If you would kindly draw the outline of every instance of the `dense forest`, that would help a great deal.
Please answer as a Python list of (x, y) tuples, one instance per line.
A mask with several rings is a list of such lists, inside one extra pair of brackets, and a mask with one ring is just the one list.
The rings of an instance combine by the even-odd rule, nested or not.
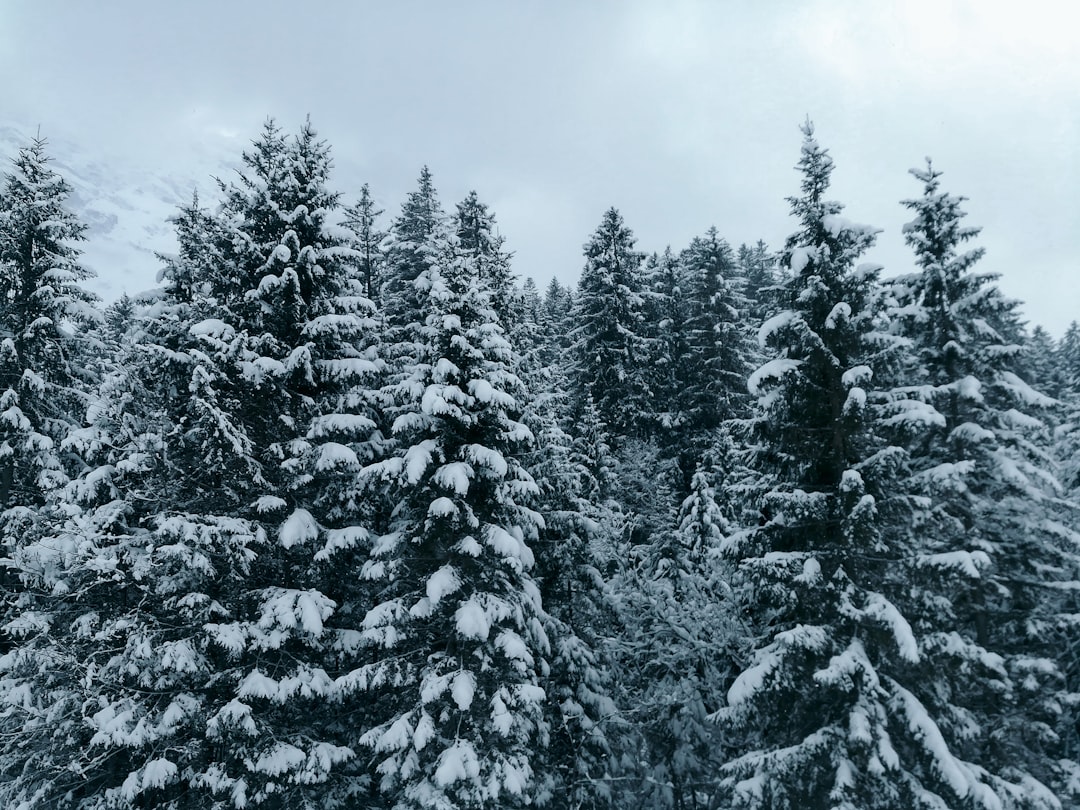
[(0, 806), (10, 810), (455, 808), (958, 808), (1080, 808), (1080, 325), (1058, 340), (1026, 323), (979, 263), (978, 233), (932, 163), (915, 170), (905, 218), (911, 265), (888, 271), (863, 260), (878, 231), (847, 219), (829, 193), (833, 162), (807, 122), (792, 181), (791, 234), (783, 245), (732, 244), (714, 227), (684, 246), (646, 254), (615, 207), (587, 238), (577, 286), (518, 280), (494, 214), (476, 194), (445, 208), (427, 168), (396, 214), (386, 215), (366, 185), (349, 199), (333, 189), (330, 150), (308, 123), (292, 136), (270, 121), (212, 200), (194, 199), (173, 217), (179, 251), (160, 258), (159, 289), (104, 305), (86, 290), (79, 246), (86, 236), (40, 139), (14, 157), (0, 186), (0, 627)]

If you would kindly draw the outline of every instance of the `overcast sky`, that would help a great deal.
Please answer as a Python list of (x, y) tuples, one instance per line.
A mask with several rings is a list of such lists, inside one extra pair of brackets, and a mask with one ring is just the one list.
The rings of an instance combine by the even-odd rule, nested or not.
[[(365, 180), (390, 215), (395, 213), (426, 162), (448, 210), (472, 188), (492, 207), (522, 275), (575, 282), (582, 266), (581, 246), (611, 204), (619, 208), (645, 251), (679, 248), (713, 224), (732, 244), (762, 238), (775, 247), (792, 228), (784, 198), (796, 192), (801, 123), (809, 114), (835, 161), (833, 196), (845, 204), (847, 217), (886, 229), (870, 258), (896, 274), (911, 267), (899, 230), (908, 217), (897, 201), (922, 191), (906, 171), (932, 155), (947, 190), (970, 197), (968, 223), (983, 226), (984, 270), (1001, 273), (1004, 291), (1026, 301), (1025, 314), (1058, 335), (1080, 312), (1080, 63), (1075, 3), (974, 0), (703, 2), (604, 0), (455, 2), (298, 2), (0, 0), (0, 121), (71, 139), (92, 155), (204, 178), (247, 145), (269, 114), (294, 132), (308, 115), (334, 148), (337, 186), (350, 200)], [(157, 267), (147, 266), (146, 287)]]

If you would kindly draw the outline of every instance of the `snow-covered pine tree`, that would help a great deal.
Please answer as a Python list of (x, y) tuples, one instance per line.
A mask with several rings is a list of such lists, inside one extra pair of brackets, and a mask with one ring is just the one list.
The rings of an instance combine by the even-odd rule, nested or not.
[(685, 383), (687, 439), (692, 460), (683, 465), (688, 478), (703, 459), (704, 450), (712, 443), (716, 428), (726, 420), (745, 416), (748, 403), (745, 383), (755, 351), (750, 341), (746, 320), (749, 315), (750, 303), (742, 293), (743, 280), (739, 273), (732, 250), (713, 227), (702, 237), (695, 237), (680, 256), (688, 311), (686, 331), (689, 348), (688, 375)]
[(617, 210), (611, 207), (604, 215), (601, 224), (584, 247), (586, 260), (571, 313), (572, 390), (579, 403), (591, 396), (604, 427), (615, 437), (641, 435), (648, 431), (642, 416), (648, 412), (649, 393), (644, 365), (649, 352), (642, 330), (642, 290), (641, 267), (644, 256), (634, 250), (635, 238)]
[(649, 807), (666, 808), (706, 807), (716, 791), (725, 752), (721, 728), (710, 718), (722, 706), (723, 694), (733, 677), (736, 648), (746, 633), (739, 625), (727, 564), (718, 554), (726, 527), (706, 472), (700, 469), (692, 476), (691, 490), (678, 511), (673, 525), (655, 533), (647, 544), (639, 548), (636, 564), (622, 573), (613, 584), (620, 624), (618, 668), (622, 711), (633, 724), (637, 746), (631, 793)]
[(774, 305), (775, 287), (779, 280), (779, 270), (776, 255), (770, 251), (764, 241), (760, 240), (751, 247), (745, 244), (740, 245), (737, 254), (737, 263), (745, 285), (744, 292), (750, 304), (749, 319), (755, 328), (773, 314)]
[[(917, 376), (908, 394), (936, 407), (944, 422), (915, 436), (910, 446), (914, 467), (938, 502), (937, 527), (923, 550), (926, 567), (943, 565), (942, 577), (968, 572), (945, 614), (967, 646), (959, 647), (948, 637), (939, 642), (955, 652), (957, 669), (973, 665), (965, 657), (986, 660), (987, 650), (1001, 657), (999, 694), (975, 711), (968, 723), (969, 747), (980, 762), (1030, 786), (1033, 797), (1040, 780), (1065, 792), (1067, 783), (1077, 784), (1077, 768), (1063, 756), (1065, 738), (1075, 739), (1076, 710), (1069, 696), (1077, 687), (1068, 684), (1062, 650), (1078, 643), (1080, 630), (1068, 589), (1080, 586), (1080, 556), (1075, 543), (1076, 506), (1059, 498), (1045, 419), (1055, 402), (1024, 382), (1024, 350), (1016, 302), (1006, 299), (995, 285), (996, 276), (973, 271), (984, 250), (963, 248), (980, 230), (963, 225), (962, 198), (940, 190), (940, 172), (928, 165), (910, 172), (923, 184), (923, 196), (903, 203), (916, 217), (904, 227), (905, 239), (915, 252), (918, 272), (894, 280), (898, 320), (916, 350)], [(928, 596), (927, 613), (942, 609), (940, 602)]]
[[(98, 466), (71, 485), (72, 501), (82, 505), (64, 532), (40, 544), (36, 586), (71, 596), (58, 601), (63, 617), (19, 671), (25, 727), (45, 749), (6, 789), (29, 807), (230, 807), (327, 808), (327, 783), (354, 752), (337, 742), (359, 722), (354, 704), (342, 706), (333, 688), (333, 668), (354, 666), (356, 632), (336, 621), (335, 609), (362, 586), (336, 573), (363, 537), (352, 481), (362, 461), (369, 461), (372, 423), (363, 394), (365, 376), (378, 368), (362, 351), (370, 304), (359, 295), (359, 278), (341, 260), (348, 252), (324, 227), (337, 197), (325, 189), (330, 154), (308, 124), (291, 142), (268, 124), (216, 216), (190, 206), (177, 219), (182, 253), (165, 266), (166, 289), (146, 312), (144, 335), (131, 343), (121, 375), (110, 381), (92, 427), (76, 440), (99, 454)], [(66, 733), (53, 735), (41, 717), (63, 718)], [(57, 678), (77, 687), (75, 696), (54, 688)]]
[(687, 427), (687, 379), (691, 373), (686, 321), (688, 308), (678, 259), (668, 246), (662, 254), (652, 254), (645, 262), (642, 318), (644, 335), (648, 341), (650, 353), (648, 360), (648, 385), (652, 395), (648, 413), (642, 415), (649, 421), (651, 431), (657, 434), (666, 447), (677, 449), (678, 438)]
[(42, 504), (47, 494), (80, 469), (63, 463), (60, 445), (72, 427), (82, 423), (93, 382), (88, 367), (93, 351), (86, 329), (102, 320), (94, 305), (96, 297), (81, 286), (95, 274), (78, 263), (85, 228), (66, 205), (72, 189), (49, 164), (45, 140), (39, 138), (21, 150), (0, 189), (0, 511)]
[[(789, 199), (799, 227), (786, 244), (782, 261), (792, 274), (782, 293), (785, 309), (765, 323), (760, 334), (773, 357), (750, 376), (748, 387), (758, 396), (756, 461), (765, 491), (760, 525), (730, 536), (724, 547), (738, 558), (748, 614), (755, 621), (752, 659), (727, 692), (727, 706), (717, 714), (736, 753), (724, 766), (720, 801), (733, 808), (794, 808), (999, 807), (1020, 800), (1023, 790), (958, 757), (953, 747), (964, 737), (957, 721), (966, 714), (952, 701), (982, 687), (938, 671), (948, 652), (935, 645), (947, 633), (913, 632), (909, 612), (914, 606), (908, 581), (925, 507), (905, 483), (905, 452), (885, 441), (900, 399), (882, 385), (901, 343), (881, 332), (876, 266), (855, 263), (875, 239), (875, 231), (841, 217), (842, 206), (825, 198), (834, 164), (806, 124), (800, 163), (802, 195)], [(913, 402), (896, 420), (910, 425), (941, 420), (931, 409)], [(993, 677), (992, 664), (970, 669), (966, 678)], [(935, 593), (944, 602), (950, 591)]]
[(61, 715), (50, 718), (35, 711), (40, 704), (22, 690), (25, 672), (44, 668), (52, 690), (66, 697), (71, 687), (48, 662), (34, 655), (42, 636), (47, 637), (61, 591), (38, 587), (42, 564), (38, 550), (66, 512), (61, 493), (70, 476), (81, 473), (84, 461), (65, 444), (81, 425), (92, 397), (95, 344), (89, 336), (102, 317), (93, 305), (96, 298), (80, 285), (94, 274), (78, 262), (85, 229), (68, 207), (71, 188), (49, 164), (45, 141), (39, 138), (21, 150), (0, 187), (0, 567), (0, 770), (0, 786), (19, 777), (24, 763), (41, 752), (43, 735), (24, 733), (27, 723), (38, 728), (52, 722), (47, 734), (65, 734), (67, 720)]
[(414, 352), (385, 391), (393, 400), (393, 433), (400, 447), (392, 457), (364, 468), (364, 478), (388, 481), (394, 508), (389, 531), (374, 539), (363, 576), (380, 586), (380, 599), (364, 620), (362, 636), (378, 660), (345, 676), (339, 683), (369, 701), (378, 721), (359, 740), (371, 750), (374, 776), (387, 806), (409, 808), (515, 807), (527, 804), (546, 788), (546, 777), (536, 767), (548, 737), (542, 681), (550, 651), (539, 590), (531, 574), (534, 562), (531, 548), (543, 526), (532, 507), (537, 487), (518, 459), (533, 437), (518, 419), (525, 391), (512, 370), (517, 362), (493, 311), (480, 272), (465, 251), (457, 251), (446, 264), (429, 261), (412, 285), (420, 315), (405, 328)]
[(424, 166), (419, 177), (417, 189), (409, 194), (391, 228), (387, 251), (384, 279), (380, 301), (385, 314), (387, 325), (392, 333), (404, 330), (412, 324), (422, 326), (424, 292), (417, 287), (418, 280), (434, 265), (446, 261), (448, 230), (447, 218), (442, 208), (428, 167)]
[(1057, 362), (1057, 345), (1049, 333), (1039, 324), (1024, 339), (1024, 379), (1034, 388), (1053, 398), (1062, 396), (1062, 371)]
[(550, 671), (544, 683), (550, 713), (550, 742), (543, 754), (542, 768), (552, 781), (543, 803), (558, 807), (593, 808), (610, 807), (618, 794), (617, 752), (622, 750), (627, 724), (619, 721), (612, 695), (615, 683), (610, 665), (610, 650), (603, 640), (610, 637), (615, 618), (599, 568), (610, 555), (609, 528), (616, 524), (608, 503), (588, 500), (599, 489), (570, 436), (558, 426), (566, 391), (555, 369), (549, 369), (555, 393), (546, 392), (532, 399), (523, 418), (537, 438), (526, 462), (538, 485), (537, 510), (543, 515), (545, 527), (534, 547), (537, 564), (535, 572), (547, 616), (548, 635), (552, 642)]
[(370, 192), (369, 186), (366, 182), (362, 187), (358, 201), (352, 206), (344, 209), (343, 225), (351, 232), (351, 245), (357, 254), (356, 259), (363, 295), (376, 305), (380, 305), (385, 261), (385, 244), (389, 234), (379, 228), (379, 218), (385, 212), (378, 208)]
[(465, 199), (457, 205), (452, 224), (457, 240), (457, 249), (463, 252), (474, 265), (485, 288), (490, 291), (490, 303), (503, 327), (508, 330), (515, 325), (512, 321), (515, 278), (511, 267), (510, 254), (503, 249), (504, 239), (496, 230), (495, 216), (479, 198), (476, 191), (471, 191)]

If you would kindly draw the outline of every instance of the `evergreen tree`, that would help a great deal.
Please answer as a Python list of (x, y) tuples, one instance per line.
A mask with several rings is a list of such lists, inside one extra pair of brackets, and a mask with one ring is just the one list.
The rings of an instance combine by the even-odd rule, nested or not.
[(669, 247), (660, 255), (654, 254), (646, 260), (643, 317), (643, 331), (651, 349), (648, 361), (648, 385), (652, 395), (650, 409), (646, 417), (665, 442), (672, 446), (678, 445), (677, 437), (687, 428), (688, 402), (687, 380), (692, 373), (692, 361), (687, 333), (687, 303), (683, 288), (683, 278), (678, 260)]
[(718, 556), (726, 525), (706, 473), (699, 469), (692, 478), (691, 491), (678, 511), (674, 524), (655, 533), (648, 544), (642, 547), (637, 561), (613, 585), (622, 622), (618, 665), (623, 687), (625, 715), (633, 720), (638, 743), (635, 793), (650, 807), (705, 807), (716, 790), (719, 772), (725, 752), (721, 730), (711, 718), (721, 706), (723, 692), (732, 679), (736, 649), (746, 629), (739, 627), (726, 563)]
[(745, 294), (750, 306), (748, 319), (755, 329), (774, 313), (774, 297), (777, 292), (776, 286), (779, 280), (779, 270), (776, 256), (768, 250), (768, 246), (760, 240), (752, 247), (745, 244), (740, 245), (737, 256), (737, 264), (745, 284)]
[(439, 202), (430, 171), (425, 165), (421, 171), (417, 189), (409, 194), (399, 215), (392, 224), (386, 259), (385, 276), (380, 298), (389, 330), (403, 330), (411, 324), (422, 325), (422, 307), (423, 291), (417, 288), (417, 283), (431, 267), (446, 259), (448, 237), (446, 217)]
[(92, 425), (74, 440), (98, 464), (70, 486), (67, 500), (77, 507), (65, 527), (30, 552), (33, 588), (65, 596), (55, 601), (50, 623), (21, 624), (28, 641), (6, 673), (34, 758), (15, 758), (4, 798), (29, 807), (326, 807), (326, 784), (354, 755), (340, 721), (332, 673), (355, 665), (355, 630), (336, 621), (335, 607), (356, 595), (356, 583), (335, 577), (329, 565), (341, 563), (362, 536), (350, 491), (372, 429), (360, 383), (377, 365), (361, 355), (360, 337), (370, 324), (357, 277), (340, 261), (344, 249), (324, 228), (337, 196), (326, 190), (329, 151), (307, 124), (291, 142), (269, 123), (216, 216), (190, 206), (176, 218), (182, 253), (166, 264), (164, 294), (147, 309), (143, 334), (131, 343), (120, 371), (108, 381)]
[(463, 202), (458, 203), (453, 225), (457, 240), (457, 249), (465, 253), (475, 266), (481, 281), (490, 292), (491, 305), (504, 329), (510, 328), (513, 318), (514, 280), (510, 262), (510, 254), (503, 249), (504, 239), (496, 230), (494, 214), (480, 201), (476, 192), (472, 190)]
[(377, 305), (380, 303), (385, 261), (385, 243), (389, 235), (378, 227), (379, 218), (384, 212), (378, 209), (366, 182), (362, 187), (359, 200), (352, 206), (344, 209), (344, 224), (352, 235), (352, 246), (357, 255), (356, 261), (364, 296)]
[(66, 205), (72, 189), (49, 165), (45, 141), (40, 138), (20, 151), (0, 193), (0, 414), (0, 510), (41, 506), (47, 494), (63, 483), (69, 473), (80, 471), (64, 464), (60, 446), (69, 431), (82, 421), (92, 381), (87, 370), (94, 351), (86, 330), (102, 319), (93, 305), (96, 297), (80, 285), (94, 275), (78, 262), (85, 229)]
[(346, 677), (351, 688), (369, 700), (378, 721), (360, 739), (370, 748), (379, 789), (394, 808), (523, 806), (545, 788), (545, 776), (535, 768), (548, 737), (541, 680), (550, 648), (539, 590), (532, 576), (534, 544), (543, 524), (531, 507), (537, 487), (518, 459), (532, 437), (518, 417), (525, 392), (512, 370), (517, 362), (491, 307), (489, 294), (470, 255), (461, 250), (448, 265), (429, 264), (414, 287), (422, 316), (407, 329), (414, 353), (385, 392), (393, 400), (394, 434), (400, 448), (392, 457), (364, 468), (364, 477), (388, 480), (394, 509), (388, 532), (374, 539), (364, 577), (380, 584), (380, 599), (363, 620), (362, 640), (377, 654), (376, 660)]
[(742, 284), (730, 246), (718, 234), (715, 228), (710, 228), (704, 237), (696, 237), (679, 258), (683, 267), (688, 314), (686, 328), (690, 354), (689, 373), (685, 382), (687, 406), (687, 431), (700, 437), (693, 444), (695, 457), (686, 476), (692, 475), (694, 466), (700, 462), (703, 448), (711, 443), (712, 434), (722, 421), (746, 415), (746, 379), (753, 350), (748, 338), (745, 323), (750, 305), (741, 290)]
[(619, 437), (642, 434), (645, 430), (642, 417), (647, 411), (649, 393), (644, 365), (649, 353), (642, 331), (642, 283), (640, 271), (643, 256), (634, 250), (634, 236), (613, 207), (606, 212), (599, 227), (585, 246), (586, 263), (571, 314), (574, 392), (579, 401), (592, 398), (604, 428)]
[[(941, 418), (927, 408), (897, 408), (899, 398), (882, 385), (901, 344), (879, 332), (877, 266), (854, 264), (875, 239), (875, 231), (840, 217), (842, 206), (825, 198), (834, 164), (804, 126), (801, 196), (789, 199), (800, 228), (787, 241), (783, 261), (793, 274), (782, 295), (787, 308), (768, 321), (761, 331), (774, 356), (751, 376), (749, 386), (759, 397), (756, 425), (760, 444), (755, 450), (765, 492), (761, 525), (732, 536), (726, 548), (738, 557), (749, 600), (746, 609), (762, 635), (749, 663), (728, 691), (728, 706), (718, 714), (736, 745), (736, 755), (723, 766), (722, 794), (730, 806), (771, 808), (996, 806), (1021, 799), (1021, 789), (958, 757), (954, 746), (964, 740), (958, 722), (965, 710), (953, 702), (982, 687), (941, 666), (951, 655), (937, 643), (949, 634), (912, 631), (911, 559), (918, 550), (918, 525), (926, 520), (924, 504), (906, 483), (904, 451), (885, 440), (897, 421), (913, 429)], [(968, 670), (968, 679), (994, 677), (992, 661)], [(946, 592), (925, 595), (944, 601)]]
[(942, 413), (943, 423), (916, 436), (910, 447), (918, 471), (939, 502), (938, 531), (926, 550), (940, 554), (972, 554), (984, 561), (966, 589), (958, 590), (950, 615), (960, 633), (972, 644), (970, 655), (986, 656), (985, 649), (1003, 658), (1000, 693), (977, 710), (978, 726), (969, 723), (970, 751), (987, 765), (1020, 778), (1062, 786), (1073, 778), (1062, 770), (1062, 734), (1075, 735), (1064, 675), (1055, 657), (1077, 637), (1069, 600), (1060, 596), (1080, 576), (1080, 560), (1065, 528), (1075, 522), (1075, 507), (1058, 499), (1045, 419), (1055, 402), (1023, 381), (1024, 349), (1015, 302), (1004, 298), (994, 283), (996, 276), (972, 271), (984, 250), (963, 248), (980, 230), (963, 225), (962, 198), (941, 191), (939, 173), (929, 164), (911, 173), (923, 184), (923, 196), (903, 203), (916, 217), (904, 227), (905, 239), (915, 252), (918, 274), (897, 279), (900, 321), (915, 347), (920, 364), (913, 394)]
[(1057, 347), (1053, 339), (1042, 326), (1036, 326), (1024, 342), (1025, 367), (1023, 376), (1028, 383), (1037, 390), (1055, 398), (1060, 397), (1063, 392), (1062, 385), (1062, 374), (1057, 362)]

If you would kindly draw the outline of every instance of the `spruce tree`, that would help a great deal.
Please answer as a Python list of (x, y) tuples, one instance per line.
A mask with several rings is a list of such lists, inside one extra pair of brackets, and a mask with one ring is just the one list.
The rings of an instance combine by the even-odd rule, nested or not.
[[(334, 615), (339, 604), (357, 597), (355, 583), (333, 576), (364, 534), (350, 500), (354, 474), (372, 455), (363, 381), (378, 365), (363, 355), (363, 335), (371, 325), (354, 271), (340, 263), (346, 251), (324, 228), (337, 196), (326, 190), (329, 152), (308, 124), (290, 141), (270, 123), (244, 158), (246, 172), (224, 191), (222, 210), (212, 216), (191, 205), (176, 218), (182, 252), (166, 264), (164, 293), (147, 307), (141, 335), (129, 343), (124, 363), (106, 385), (92, 425), (75, 440), (97, 464), (69, 487), (70, 520), (39, 548), (34, 587), (62, 594), (51, 634), (39, 633), (10, 675), (23, 697), (24, 734), (41, 743), (34, 760), (25, 759), (5, 795), (30, 807), (308, 807), (326, 807), (327, 784), (354, 755), (341, 724), (332, 673), (355, 664), (354, 630)], [(58, 736), (40, 718), (63, 720)]]
[(1001, 656), (1000, 693), (975, 712), (969, 747), (987, 765), (1037, 785), (1035, 779), (1063, 790), (1076, 770), (1063, 764), (1063, 738), (1076, 735), (1060, 653), (1077, 639), (1072, 600), (1062, 596), (1079, 581), (1080, 559), (1070, 538), (1077, 508), (1058, 497), (1047, 421), (1055, 402), (1025, 382), (1024, 348), (1016, 302), (1006, 299), (994, 284), (996, 277), (973, 270), (984, 252), (981, 248), (963, 249), (980, 231), (963, 224), (962, 198), (940, 190), (940, 173), (929, 164), (911, 172), (923, 185), (923, 196), (902, 203), (916, 215), (903, 231), (914, 252), (919, 272), (895, 280), (899, 321), (916, 349), (919, 364), (912, 394), (941, 412), (943, 423), (916, 436), (910, 445), (914, 463), (928, 491), (938, 499), (938, 532), (925, 549), (929, 559), (954, 560), (956, 554), (975, 555), (982, 563), (966, 587), (957, 591), (950, 614), (960, 634), (972, 644), (970, 656), (991, 654)]
[[(957, 755), (956, 746), (965, 742), (957, 720), (966, 715), (961, 700), (982, 688), (946, 665), (951, 653), (937, 644), (947, 633), (912, 627), (918, 603), (909, 584), (926, 507), (906, 481), (906, 453), (886, 439), (899, 423), (911, 430), (940, 422), (940, 415), (889, 390), (886, 378), (902, 344), (881, 332), (876, 266), (855, 263), (875, 239), (875, 231), (842, 218), (842, 206), (825, 198), (834, 164), (807, 124), (800, 163), (802, 194), (789, 200), (799, 226), (786, 245), (782, 261), (792, 274), (782, 293), (785, 308), (764, 325), (761, 333), (774, 356), (750, 376), (749, 387), (758, 397), (755, 454), (764, 492), (761, 523), (731, 537), (725, 547), (738, 558), (757, 641), (750, 661), (728, 691), (726, 707), (718, 715), (736, 749), (723, 768), (722, 795), (728, 806), (749, 808), (1001, 806), (1020, 797), (1021, 789)], [(970, 668), (967, 678), (993, 678), (993, 661)], [(942, 602), (948, 591), (925, 594)]]
[(413, 324), (422, 326), (422, 309), (423, 291), (417, 288), (417, 284), (431, 267), (445, 260), (447, 251), (448, 224), (437, 195), (429, 169), (425, 165), (421, 171), (417, 189), (409, 194), (391, 228), (387, 249), (385, 273), (381, 296), (381, 302), (389, 329), (401, 331)]
[(362, 638), (375, 655), (375, 661), (350, 673), (344, 683), (371, 702), (376, 722), (359, 740), (372, 753), (375, 778), (386, 803), (397, 808), (524, 806), (545, 788), (545, 775), (536, 768), (548, 735), (541, 680), (550, 648), (539, 589), (532, 576), (534, 544), (543, 524), (531, 506), (537, 487), (518, 459), (533, 437), (518, 418), (525, 393), (513, 370), (516, 361), (490, 304), (490, 295), (470, 254), (459, 250), (448, 264), (429, 262), (414, 286), (420, 316), (406, 329), (411, 351), (384, 392), (392, 401), (393, 432), (399, 448), (392, 457), (364, 468), (364, 478), (387, 481), (394, 508), (388, 531), (375, 538), (362, 576), (380, 585), (380, 599), (363, 620)]
[(364, 296), (377, 305), (380, 305), (385, 261), (385, 243), (389, 235), (378, 227), (379, 217), (385, 212), (378, 208), (370, 192), (369, 186), (366, 182), (362, 187), (359, 199), (353, 206), (344, 209), (344, 225), (352, 233), (351, 246), (356, 252), (356, 262)]
[(490, 292), (491, 305), (504, 328), (508, 329), (512, 324), (514, 289), (514, 279), (510, 262), (510, 254), (503, 249), (504, 239), (497, 231), (494, 214), (480, 201), (476, 192), (472, 190), (464, 200), (458, 204), (453, 220), (458, 250), (464, 252), (474, 265), (482, 283)]
[(571, 314), (573, 327), (571, 331), (574, 393), (580, 403), (590, 397), (605, 429), (619, 437), (643, 434), (646, 429), (643, 416), (647, 412), (649, 393), (644, 365), (649, 353), (647, 343), (642, 334), (642, 290), (641, 267), (643, 256), (634, 250), (634, 236), (616, 209), (611, 208), (604, 215), (601, 224), (585, 246), (586, 261)]
[(44, 139), (37, 139), (21, 150), (0, 191), (0, 417), (0, 510), (41, 505), (48, 494), (79, 468), (64, 464), (60, 446), (69, 431), (83, 420), (92, 383), (88, 367), (94, 352), (86, 330), (102, 318), (93, 305), (97, 298), (81, 285), (95, 275), (79, 263), (79, 243), (84, 241), (86, 228), (67, 207), (71, 189), (62, 177), (50, 167)]
[(732, 250), (713, 227), (702, 237), (696, 237), (681, 255), (688, 312), (686, 329), (689, 346), (689, 373), (685, 382), (687, 432), (696, 439), (691, 446), (696, 457), (688, 466), (687, 477), (702, 459), (704, 448), (711, 444), (713, 432), (723, 421), (745, 416), (747, 403), (745, 384), (754, 352), (748, 337), (749, 302), (742, 293), (743, 280), (739, 274)]

